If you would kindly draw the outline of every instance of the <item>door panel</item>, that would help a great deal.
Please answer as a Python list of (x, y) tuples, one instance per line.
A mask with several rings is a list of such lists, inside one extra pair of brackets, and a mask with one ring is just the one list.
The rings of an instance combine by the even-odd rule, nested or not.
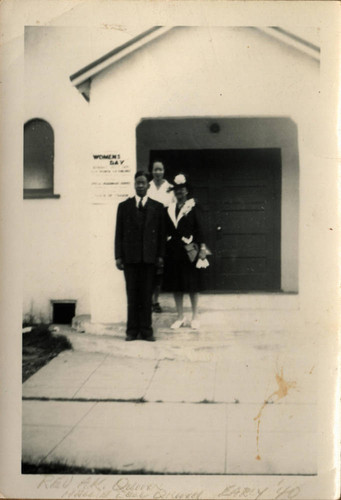
[(264, 249), (266, 245), (266, 241), (267, 237), (263, 234), (227, 234), (224, 240), (224, 245), (225, 247), (222, 253), (225, 257), (232, 257), (234, 256), (247, 257), (251, 254), (256, 257), (260, 257), (264, 255)]
[(226, 256), (224, 251), (221, 256), (223, 263), (223, 268), (225, 273), (230, 274), (253, 274), (266, 273), (267, 259), (263, 257), (248, 257)]
[(231, 234), (241, 234), (266, 233), (269, 226), (269, 219), (264, 211), (260, 210), (226, 210), (226, 211), (218, 213), (218, 221), (221, 228), (221, 237)]

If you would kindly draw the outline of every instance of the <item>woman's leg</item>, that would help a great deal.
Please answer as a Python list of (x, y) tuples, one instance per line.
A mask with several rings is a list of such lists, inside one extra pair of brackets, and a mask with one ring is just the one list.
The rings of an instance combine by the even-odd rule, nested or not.
[(180, 320), (184, 319), (183, 318), (183, 293), (181, 292), (174, 292), (174, 299), (175, 301), (178, 318)]
[(198, 307), (199, 295), (198, 293), (189, 293), (190, 297), (192, 309), (192, 320), (196, 320), (197, 318), (197, 311)]

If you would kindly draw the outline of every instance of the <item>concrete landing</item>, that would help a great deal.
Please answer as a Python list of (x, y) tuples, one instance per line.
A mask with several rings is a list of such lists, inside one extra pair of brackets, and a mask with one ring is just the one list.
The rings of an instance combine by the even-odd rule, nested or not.
[[(266, 350), (269, 343), (279, 347), (290, 346), (292, 342), (305, 342), (300, 323), (298, 296), (293, 294), (249, 294), (246, 301), (245, 295), (200, 295), (200, 329), (196, 331), (187, 326), (174, 331), (169, 328), (175, 320), (176, 315), (173, 297), (168, 294), (162, 294), (160, 300), (163, 310), (161, 314), (153, 313), (153, 325), (156, 343), (134, 342), (123, 344), (126, 326), (124, 322), (111, 324), (92, 323), (89, 315), (75, 316), (71, 328), (58, 325), (59, 332), (67, 336), (76, 351), (93, 352), (121, 356), (142, 357), (146, 359), (162, 359), (166, 358), (186, 360), (190, 359), (205, 360), (225, 356), (224, 351), (234, 343), (256, 345)], [(185, 297), (185, 316), (189, 326), (191, 314), (188, 297)], [(213, 345), (216, 349), (212, 350)]]
[[(287, 328), (297, 328), (300, 323), (300, 306), (299, 295), (286, 293), (273, 293), (265, 294), (252, 293), (248, 294), (200, 294), (199, 307), (201, 327), (199, 331), (210, 333), (215, 335), (220, 332), (225, 332), (237, 330), (247, 330), (256, 331), (269, 329), (274, 330), (282, 329), (284, 323)], [(107, 335), (123, 335), (125, 330), (125, 322), (113, 323), (92, 323), (90, 315), (81, 315), (74, 318), (72, 324), (73, 329), (80, 333)], [(162, 294), (160, 298), (163, 314), (153, 314), (153, 325), (156, 333), (163, 334), (169, 332), (170, 325), (176, 320), (176, 313), (174, 301), (172, 294)], [(191, 316), (189, 297), (185, 294), (184, 301), (184, 311), (189, 323)], [(126, 308), (124, 296), (122, 307)]]

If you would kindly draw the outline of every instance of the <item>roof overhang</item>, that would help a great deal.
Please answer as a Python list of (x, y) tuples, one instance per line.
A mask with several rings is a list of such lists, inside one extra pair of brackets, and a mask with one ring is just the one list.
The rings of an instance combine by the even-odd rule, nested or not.
[(126, 43), (117, 47), (105, 55), (89, 64), (70, 76), (70, 79), (72, 83), (80, 92), (88, 102), (90, 99), (90, 93), (91, 79), (97, 74), (126, 57), (133, 52), (170, 31), (173, 27), (154, 26), (138, 35)]
[[(91, 79), (102, 71), (121, 60), (145, 45), (169, 32), (173, 27), (155, 26), (141, 33), (124, 44), (117, 47), (105, 55), (89, 64), (70, 76), (70, 80), (88, 102), (90, 101), (90, 97)], [(320, 62), (320, 48), (315, 44), (290, 31), (281, 27), (254, 27), (259, 31), (303, 53), (316, 61)]]
[(257, 28), (258, 30), (299, 51), (312, 58), (318, 62), (320, 61), (320, 47), (315, 44), (288, 30), (281, 27), (264, 27), (262, 28)]

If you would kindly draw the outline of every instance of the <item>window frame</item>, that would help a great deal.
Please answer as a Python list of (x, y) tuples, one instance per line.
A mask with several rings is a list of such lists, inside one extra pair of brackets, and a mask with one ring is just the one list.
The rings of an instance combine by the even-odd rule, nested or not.
[(54, 132), (53, 128), (49, 122), (45, 119), (36, 117), (28, 120), (24, 123), (23, 136), (23, 144), (25, 148), (25, 129), (27, 126), (33, 122), (42, 122), (47, 125), (48, 125), (52, 132), (52, 143), (53, 155), (51, 179), (52, 181), (52, 187), (48, 188), (25, 188), (24, 180), (25, 170), (25, 150), (24, 148), (23, 155), (23, 199), (60, 199), (60, 194), (54, 193), (54, 149), (55, 141)]

